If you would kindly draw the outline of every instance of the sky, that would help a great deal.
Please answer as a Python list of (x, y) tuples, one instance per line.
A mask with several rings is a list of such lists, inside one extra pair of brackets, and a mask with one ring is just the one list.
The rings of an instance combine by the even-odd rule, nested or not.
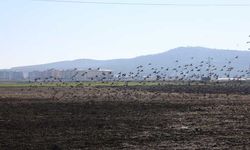
[[(84, 58), (105, 60), (105, 59), (128, 58), (144, 55), (158, 53), (166, 51), (170, 49), (182, 46), (198, 46), (221, 49), (247, 50), (249, 45), (245, 43), (250, 40), (250, 7), (195, 7), (173, 6), (142, 6), (120, 5), (102, 5), (71, 3), (47, 2), (28, 0), (0, 0), (0, 69), (5, 69), (17, 66), (33, 65), (66, 60), (82, 59)], [(104, 2), (134, 2), (157, 3), (200, 4), (250, 4), (249, 0), (209, 0), (200, 2), (200, 0), (136, 0), (97, 0)]]

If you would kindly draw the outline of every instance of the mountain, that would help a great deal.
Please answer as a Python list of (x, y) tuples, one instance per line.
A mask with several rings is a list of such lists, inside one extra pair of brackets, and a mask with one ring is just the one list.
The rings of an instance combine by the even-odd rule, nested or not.
[[(141, 65), (145, 66), (151, 63), (153, 64), (144, 70), (149, 71), (153, 67), (158, 67), (162, 66), (167, 67), (174, 67), (185, 64), (190, 63), (197, 65), (202, 61), (208, 61), (208, 57), (214, 58), (211, 60), (211, 64), (220, 67), (228, 63), (228, 61), (232, 61), (231, 65), (238, 69), (248, 69), (250, 62), (250, 51), (226, 50), (212, 49), (200, 47), (179, 47), (159, 54), (149, 55), (128, 59), (99, 60), (85, 59), (81, 59), (70, 61), (65, 61), (46, 64), (30, 66), (18, 67), (12, 68), (11, 70), (27, 72), (38, 70), (57, 69), (63, 70), (76, 68), (80, 69), (97, 68), (99, 67), (103, 69), (109, 69), (115, 72), (124, 72), (135, 71), (137, 66)], [(234, 58), (238, 55), (238, 59)], [(175, 61), (178, 60), (178, 63)]]

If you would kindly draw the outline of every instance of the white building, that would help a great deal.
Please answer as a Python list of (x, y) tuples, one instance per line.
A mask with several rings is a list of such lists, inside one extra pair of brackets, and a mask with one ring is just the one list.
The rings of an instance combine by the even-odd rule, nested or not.
[(52, 70), (42, 71), (34, 71), (29, 73), (28, 78), (30, 80), (42, 80), (65, 81), (107, 81), (112, 79), (113, 77), (113, 72), (110, 70), (99, 70), (101, 69), (95, 70), (79, 70), (75, 69), (71, 70), (60, 70), (50, 69)]
[(0, 81), (20, 81), (24, 80), (24, 77), (22, 72), (10, 71), (6, 70), (2, 70), (1, 72), (0, 70)]

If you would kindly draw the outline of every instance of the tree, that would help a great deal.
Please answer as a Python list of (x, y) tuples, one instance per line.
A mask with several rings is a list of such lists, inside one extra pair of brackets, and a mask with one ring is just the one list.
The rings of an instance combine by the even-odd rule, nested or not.
[[(247, 41), (247, 44), (250, 44), (250, 41)], [(250, 47), (248, 47), (248, 50), (250, 50)], [(250, 34), (249, 37), (250, 39)]]

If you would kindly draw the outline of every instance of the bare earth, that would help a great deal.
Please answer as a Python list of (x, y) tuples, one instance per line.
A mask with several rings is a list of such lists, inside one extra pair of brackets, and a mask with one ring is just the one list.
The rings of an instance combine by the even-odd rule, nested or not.
[(100, 87), (2, 87), (0, 90), (0, 150), (21, 149), (73, 149), (77, 150), (82, 149), (219, 149), (250, 149), (250, 95), (247, 91), (244, 94), (228, 92), (211, 91), (209, 93), (204, 93), (172, 91), (162, 88)]

